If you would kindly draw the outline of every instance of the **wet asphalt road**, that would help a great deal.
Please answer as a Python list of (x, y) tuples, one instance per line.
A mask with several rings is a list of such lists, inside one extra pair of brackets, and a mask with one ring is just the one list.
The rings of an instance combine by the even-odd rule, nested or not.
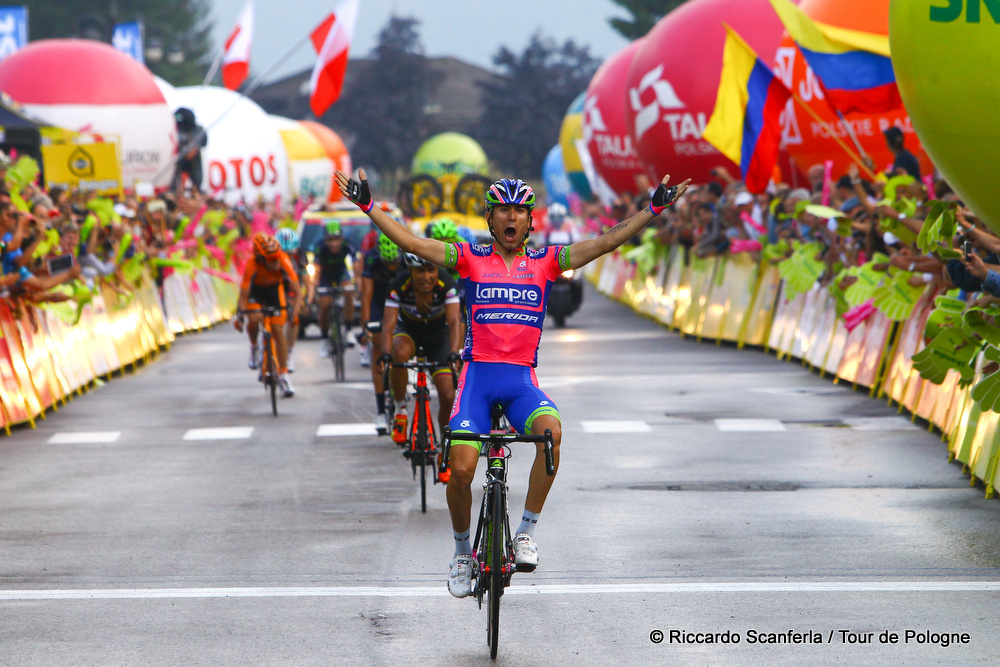
[[(948, 458), (939, 435), (912, 425), (893, 408), (755, 349), (742, 351), (683, 339), (588, 290), (584, 305), (563, 330), (547, 327), (539, 357), (538, 379), (560, 408), (564, 422), (562, 468), (536, 530), (541, 564), (534, 574), (516, 575), (503, 603), (499, 665), (638, 664), (995, 664), (1000, 654), (1000, 502), (984, 497)], [(295, 399), (282, 401), (277, 419), (245, 364), (246, 341), (226, 324), (210, 331), (181, 338), (152, 364), (91, 391), (29, 428), (0, 439), (0, 642), (3, 665), (246, 664), (459, 665), (489, 664), (484, 615), (472, 600), (453, 600), (443, 584), (453, 545), (442, 487), (432, 488), (427, 515), (419, 511), (419, 488), (395, 445), (372, 435), (322, 435), (335, 426), (353, 433), (369, 428), (375, 407), (366, 371), (350, 351), (347, 384), (335, 384), (329, 362), (318, 358), (315, 338), (298, 343)], [(515, 449), (511, 471), (512, 515), (521, 510), (530, 450)]]

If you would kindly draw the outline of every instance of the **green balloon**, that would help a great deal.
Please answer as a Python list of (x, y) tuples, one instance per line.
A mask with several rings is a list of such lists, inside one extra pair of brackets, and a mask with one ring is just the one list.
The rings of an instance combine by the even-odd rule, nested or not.
[(434, 136), (425, 141), (418, 149), (412, 160), (411, 170), (413, 174), (426, 174), (437, 177), (447, 174), (474, 174), (489, 175), (489, 168), (487, 156), (479, 144), (472, 138), (456, 132), (446, 132)]
[(890, 48), (900, 94), (921, 142), (937, 168), (962, 199), (995, 232), (1000, 233), (1000, 190), (996, 183), (996, 173), (1000, 163), (1000, 124), (996, 120), (1000, 102), (1000, 79), (995, 75), (1000, 69), (1000, 2), (979, 0), (891, 0), (889, 23)]

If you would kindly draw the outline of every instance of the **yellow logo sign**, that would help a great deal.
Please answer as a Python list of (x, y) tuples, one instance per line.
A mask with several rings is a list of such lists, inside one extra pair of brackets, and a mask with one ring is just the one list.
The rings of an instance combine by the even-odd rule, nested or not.
[(46, 185), (50, 188), (55, 186), (87, 192), (95, 192), (102, 195), (121, 195), (122, 181), (117, 142), (89, 143), (82, 144), (72, 140), (41, 145)]

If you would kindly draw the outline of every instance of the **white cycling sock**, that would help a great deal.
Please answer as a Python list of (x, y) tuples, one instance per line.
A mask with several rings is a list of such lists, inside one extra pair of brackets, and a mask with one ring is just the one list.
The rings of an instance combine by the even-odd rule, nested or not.
[(540, 513), (531, 512), (525, 509), (523, 513), (522, 520), (515, 534), (526, 533), (533, 538), (533, 531), (538, 520)]
[(462, 533), (460, 533), (453, 531), (455, 542), (455, 556), (464, 555), (470, 555), (472, 551), (470, 539), (470, 530), (467, 530)]

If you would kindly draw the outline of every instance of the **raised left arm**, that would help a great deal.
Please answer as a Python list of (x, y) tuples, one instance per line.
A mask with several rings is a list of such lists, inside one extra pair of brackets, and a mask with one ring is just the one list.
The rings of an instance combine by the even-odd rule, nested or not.
[(597, 238), (589, 239), (572, 244), (569, 248), (570, 268), (577, 269), (621, 246), (641, 230), (655, 217), (684, 193), (688, 188), (691, 179), (687, 179), (674, 189), (666, 187), (671, 176), (665, 175), (653, 195), (650, 206), (615, 226)]

